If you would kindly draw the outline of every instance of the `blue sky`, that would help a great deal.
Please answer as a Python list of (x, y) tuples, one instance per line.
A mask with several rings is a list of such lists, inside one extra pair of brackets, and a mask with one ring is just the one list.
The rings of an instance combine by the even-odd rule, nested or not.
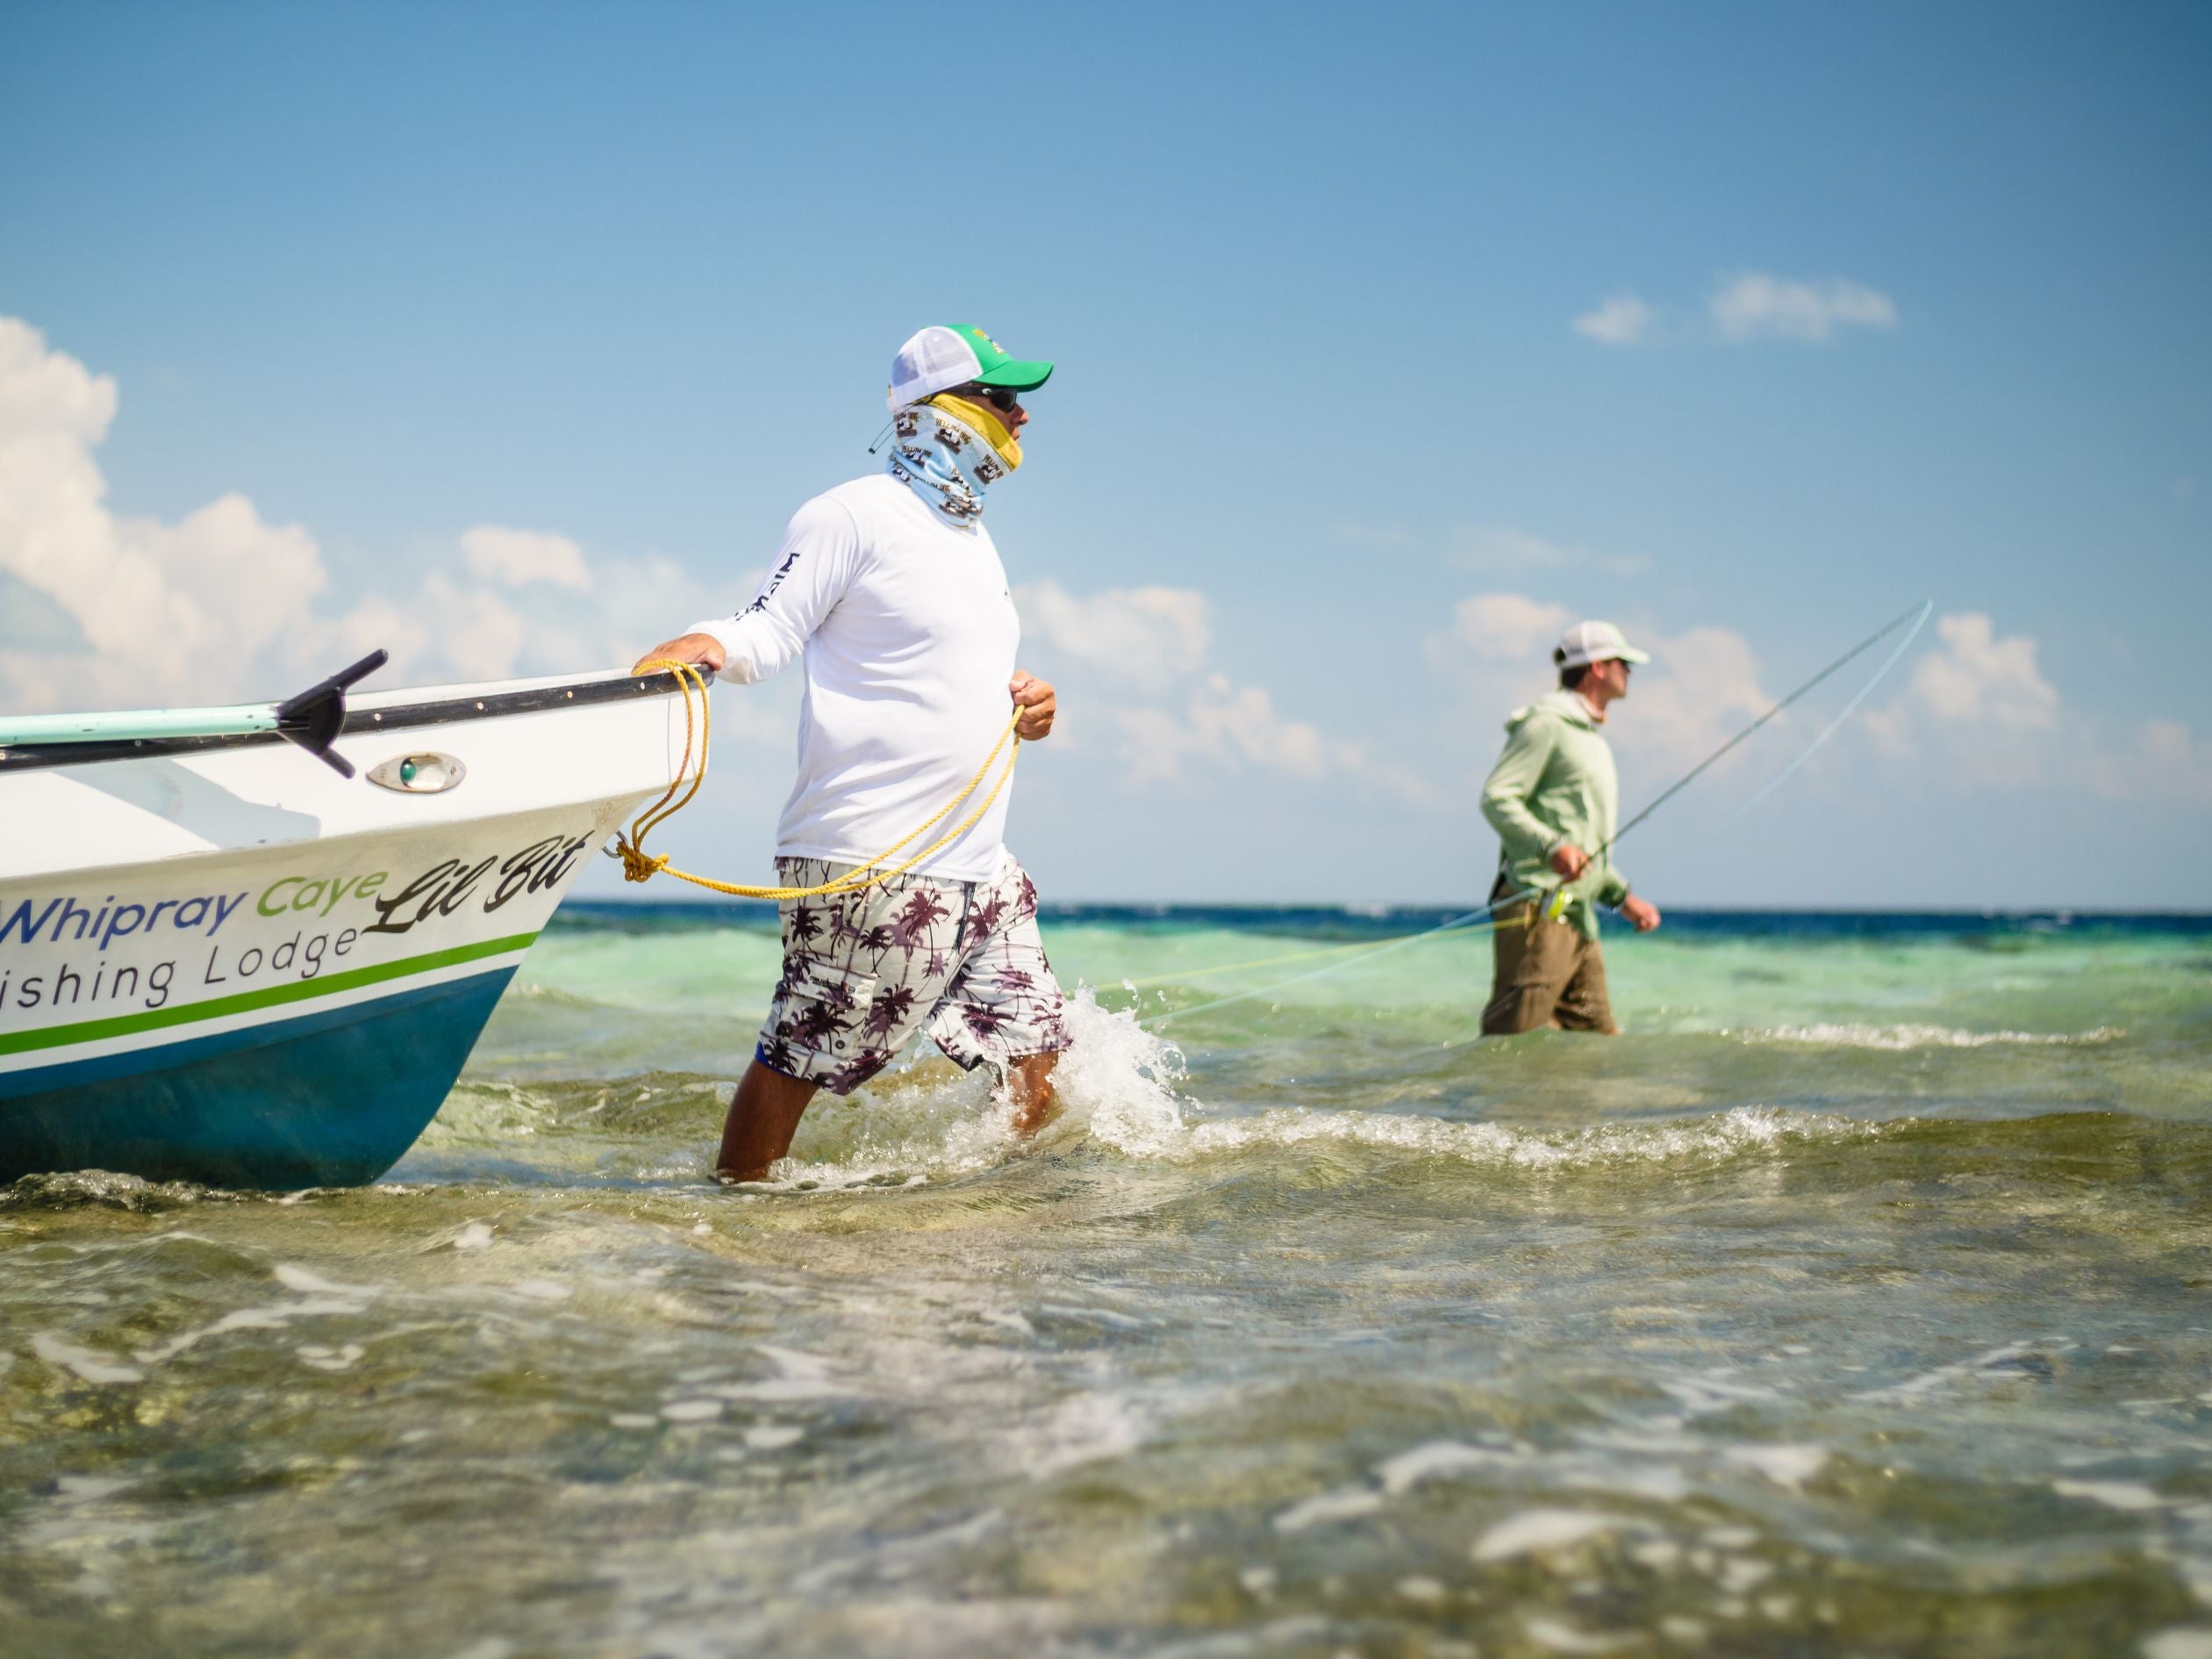
[[(744, 597), (802, 498), (867, 468), (891, 349), (924, 322), (971, 320), (1063, 368), (1035, 404), (1029, 462), (990, 507), (1026, 616), (1028, 663), (1063, 686), (1065, 730), (1024, 756), (1011, 838), (1052, 897), (1454, 901), (1485, 889), (1494, 847), (1472, 809), (1505, 711), (1545, 683), (1543, 632), (1564, 616), (1609, 616), (1662, 651), (1612, 728), (1631, 804), (1857, 638), (1924, 596), (1939, 619), (1850, 729), (1753, 814), (1729, 813), (1817, 730), (1816, 708), (1639, 831), (1621, 861), (1659, 903), (2211, 905), (2212, 715), (2199, 704), (2212, 492), (2212, 15), (2197, 7), (1097, 8), (920, 15), (907, 8), (13, 7), (0, 36), (0, 707), (271, 696), (355, 642), (390, 643), (415, 681), (598, 667)], [(685, 862), (759, 879), (787, 779), (795, 685), (717, 692), (727, 734), (712, 798), (670, 839)]]

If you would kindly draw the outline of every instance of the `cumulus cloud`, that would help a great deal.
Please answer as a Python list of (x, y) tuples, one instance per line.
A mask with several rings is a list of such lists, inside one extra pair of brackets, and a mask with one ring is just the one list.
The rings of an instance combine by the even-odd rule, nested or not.
[[(1915, 766), (1950, 789), (2026, 787), (2049, 782), (2070, 770), (2060, 752), (2072, 747), (2102, 755), (2113, 746), (2063, 710), (2058, 691), (2044, 678), (2037, 662), (2037, 642), (2031, 635), (2000, 635), (1987, 613), (1963, 612), (1943, 616), (1936, 620), (1937, 647), (1921, 654), (1901, 695), (1864, 718), (1876, 747), (1893, 761)], [(2140, 779), (2144, 769), (2131, 765), (2111, 775)]]
[(1840, 329), (1850, 327), (1893, 328), (1899, 318), (1895, 303), (1889, 296), (1855, 282), (1841, 279), (1811, 282), (1786, 280), (1764, 272), (1744, 272), (1723, 278), (1708, 300), (1708, 313), (1721, 338), (1736, 343), (1771, 336), (1806, 341), (1827, 341)]
[(1077, 661), (1107, 669), (1147, 689), (1156, 689), (1199, 669), (1209, 640), (1208, 604), (1199, 590), (1160, 586), (1109, 590), (1077, 597), (1049, 580), (1018, 587), (1014, 596), (1027, 636), (1043, 639)]
[(4, 570), (0, 570), (0, 649), (54, 652), (81, 649), (86, 642), (75, 618), (53, 597)]
[(2047, 728), (2054, 724), (2059, 704), (2058, 693), (2041, 675), (2037, 663), (2037, 641), (2027, 634), (1997, 638), (1992, 618), (1984, 612), (1944, 615), (1936, 625), (1944, 649), (1921, 658), (1909, 685), (1921, 704), (1939, 719), (2017, 730)]
[(225, 495), (172, 524), (118, 517), (105, 504), (106, 484), (92, 453), (104, 440), (119, 401), (114, 380), (48, 347), (41, 333), (19, 319), (0, 316), (0, 571), (71, 622), (75, 638), (42, 629), (60, 648), (15, 646), (0, 652), (0, 689), (17, 707), (47, 708), (113, 688), (117, 668), (162, 700), (176, 700), (223, 679), (218, 666), (248, 661), (277, 644), (327, 582), (314, 540), (301, 526), (268, 525), (243, 496)]
[(1572, 326), (1577, 333), (1606, 344), (1616, 346), (1634, 345), (1648, 337), (1657, 319), (1651, 307), (1630, 290), (1608, 297), (1591, 311), (1573, 319)]
[(460, 544), (469, 571), (479, 577), (511, 588), (521, 588), (537, 583), (583, 591), (591, 589), (591, 577), (582, 548), (566, 536), (487, 525), (464, 531)]
[(2090, 758), (2092, 784), (2100, 794), (2114, 799), (2173, 799), (2199, 809), (2212, 805), (2212, 751), (2198, 742), (2186, 724), (2166, 718), (2152, 718), (2144, 722), (2130, 744), (2096, 747)]
[(1755, 653), (1742, 635), (1723, 627), (1705, 626), (1650, 639), (1652, 663), (1634, 671), (1632, 696), (1625, 706), (1634, 733), (1638, 762), (1672, 771), (1692, 767), (1779, 701), (1763, 685)]
[(1445, 641), (1447, 650), (1464, 648), (1478, 656), (1494, 661), (1522, 661), (1543, 657), (1557, 642), (1563, 632), (1577, 617), (1564, 605), (1539, 601), (1510, 591), (1473, 595), (1457, 604)]
[[(1634, 740), (1624, 744), (1623, 762), (1640, 769), (1679, 769), (1695, 763), (1776, 702), (1761, 683), (1758, 663), (1748, 642), (1731, 630), (1708, 625), (1669, 636), (1631, 628), (1628, 635), (1654, 659), (1636, 670), (1623, 720)], [(1450, 627), (1429, 637), (1430, 661), (1463, 680), (1470, 708), (1500, 714), (1557, 684), (1549, 653), (1578, 614), (1562, 604), (1508, 591), (1472, 595), (1455, 607)]]
[(380, 683), (498, 678), (519, 672), (560, 672), (625, 664), (640, 648), (709, 606), (700, 585), (664, 559), (610, 563), (592, 599), (593, 573), (581, 548), (563, 537), (480, 526), (459, 539), (452, 571), (433, 570), (409, 587), (379, 569), (357, 581), (329, 569), (316, 539), (303, 525), (268, 523), (247, 497), (227, 493), (172, 522), (119, 516), (106, 505), (106, 483), (95, 456), (118, 406), (115, 380), (91, 372), (23, 320), (0, 315), (0, 599), (9, 616), (0, 633), (0, 706), (23, 712), (134, 704), (180, 704), (276, 697), (381, 646), (394, 658)]
[(1432, 793), (1423, 780), (1409, 770), (1373, 762), (1357, 745), (1330, 737), (1311, 724), (1282, 717), (1264, 687), (1236, 685), (1217, 672), (1192, 691), (1183, 709), (1125, 709), (1116, 712), (1130, 782), (1137, 783), (1180, 778), (1187, 762), (1200, 762), (1211, 768), (1248, 766), (1314, 783), (1333, 774), (1366, 780), (1411, 803), (1426, 803)]
[(1319, 778), (1334, 764), (1345, 764), (1357, 753), (1349, 745), (1334, 744), (1309, 724), (1284, 719), (1275, 711), (1270, 692), (1257, 686), (1235, 687), (1225, 676), (1215, 674), (1191, 695), (1186, 710), (1179, 713), (1159, 709), (1122, 711), (1119, 717), (1133, 782), (1180, 776), (1185, 761), (1195, 758), (1214, 762), (1239, 760), (1306, 779)]
[(1360, 778), (1407, 800), (1427, 799), (1427, 786), (1416, 775), (1373, 761), (1361, 747), (1279, 712), (1267, 687), (1239, 683), (1205, 665), (1212, 639), (1209, 601), (1197, 590), (1152, 586), (1075, 594), (1049, 580), (1025, 584), (1014, 592), (1025, 629), (1024, 657), (1061, 683), (1067, 716), (1055, 743), (1063, 750), (1085, 744), (1095, 731), (1115, 734), (1125, 783), (1137, 784), (1185, 778), (1196, 769), (1210, 773), (1251, 769), (1309, 783), (1334, 777)]

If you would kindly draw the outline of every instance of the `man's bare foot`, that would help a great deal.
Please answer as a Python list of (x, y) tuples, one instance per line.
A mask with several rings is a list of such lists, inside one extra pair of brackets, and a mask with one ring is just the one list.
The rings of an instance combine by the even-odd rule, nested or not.
[(1016, 1134), (1023, 1138), (1033, 1136), (1057, 1114), (1058, 1099), (1050, 1078), (1058, 1055), (1049, 1052), (1014, 1060), (1006, 1075), (1006, 1085), (1015, 1107), (1013, 1126)]

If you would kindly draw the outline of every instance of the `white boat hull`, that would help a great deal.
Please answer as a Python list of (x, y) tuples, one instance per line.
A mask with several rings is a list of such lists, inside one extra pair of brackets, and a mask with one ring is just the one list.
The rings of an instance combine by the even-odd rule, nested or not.
[[(682, 756), (684, 713), (671, 681), (606, 676), (360, 697), (335, 747), (362, 775), (349, 781), (279, 741), (139, 744), (123, 758), (68, 758), (0, 772), (0, 1179), (38, 1170), (97, 1167), (232, 1185), (294, 1186), (372, 1181), (402, 1155), (437, 1111), (506, 982), (582, 868), (634, 808), (666, 787)], [(460, 783), (433, 794), (377, 787), (366, 775), (412, 754), (459, 762)]]

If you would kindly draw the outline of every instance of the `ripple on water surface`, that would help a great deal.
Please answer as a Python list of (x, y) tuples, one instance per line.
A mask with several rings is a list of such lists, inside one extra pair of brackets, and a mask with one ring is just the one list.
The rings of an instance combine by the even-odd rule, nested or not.
[(26, 1654), (414, 1651), (436, 1655), (1097, 1652), (2202, 1654), (2212, 1650), (2212, 1358), (2201, 1019), (2166, 995), (2162, 958), (2130, 936), (2104, 977), (2124, 1016), (2091, 1016), (2043, 954), (1946, 947), (1978, 965), (1963, 990), (1932, 945), (1852, 946), (1824, 1003), (1796, 953), (1723, 940), (1728, 965), (1623, 949), (1614, 976), (1647, 1036), (1471, 1044), (1435, 969), (1343, 998), (1228, 1012), (1166, 1042), (1090, 1002), (1064, 1072), (1068, 1112), (1036, 1144), (1016, 1144), (984, 1082), (926, 1059), (813, 1114), (775, 1182), (728, 1191), (703, 1182), (732, 1067), (709, 1002), (755, 1006), (761, 941), (741, 932), (701, 954), (676, 1000), (604, 996), (640, 935), (552, 937), (433, 1132), (382, 1187), (270, 1198), (82, 1174), (0, 1188), (0, 1628)]

